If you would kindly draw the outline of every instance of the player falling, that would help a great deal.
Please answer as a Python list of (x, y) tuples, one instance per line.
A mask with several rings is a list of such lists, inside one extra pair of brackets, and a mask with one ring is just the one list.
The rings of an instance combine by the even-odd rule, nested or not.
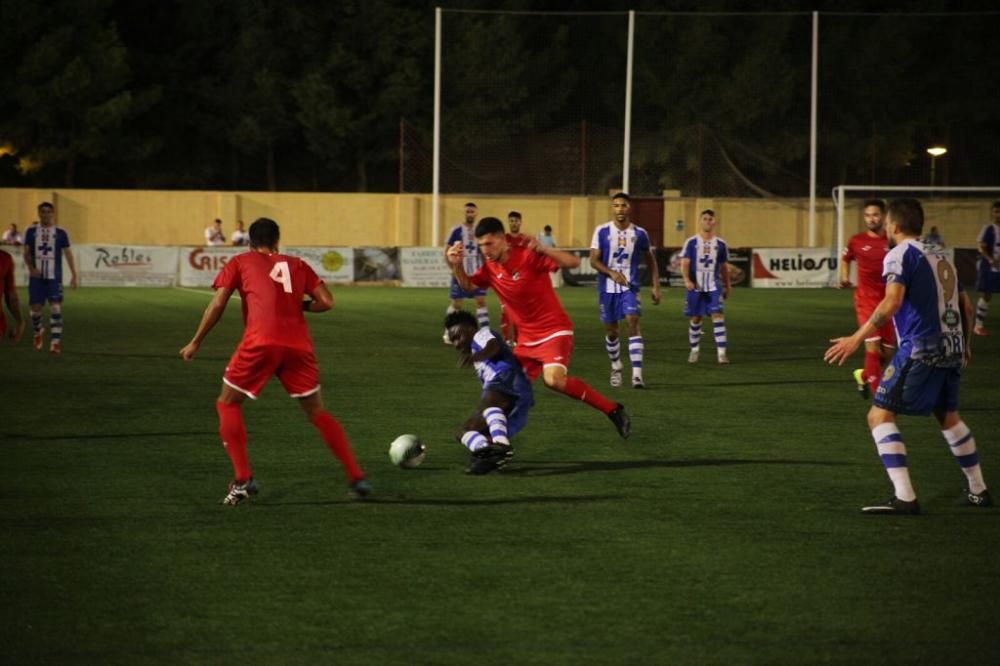
[[(885, 296), (885, 283), (882, 276), (884, 259), (889, 251), (889, 242), (884, 228), (886, 205), (882, 199), (870, 199), (863, 202), (862, 211), (866, 230), (855, 235), (849, 239), (842, 255), (839, 270), (839, 288), (850, 288), (850, 262), (857, 261), (857, 287), (854, 292), (854, 303), (858, 325), (862, 326), (870, 319), (873, 313)], [(896, 334), (892, 320), (888, 319), (880, 328), (871, 332), (864, 342), (865, 348), (864, 367), (853, 372), (860, 396), (866, 400), (877, 390), (884, 364), (895, 354)]]

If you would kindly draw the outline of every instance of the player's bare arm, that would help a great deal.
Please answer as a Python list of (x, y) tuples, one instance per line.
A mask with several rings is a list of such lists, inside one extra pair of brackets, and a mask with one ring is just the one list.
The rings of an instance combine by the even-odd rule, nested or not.
[(852, 283), (850, 281), (850, 262), (845, 260), (841, 259), (839, 266), (839, 279), (838, 288), (848, 288), (852, 287)]
[(720, 267), (720, 271), (723, 281), (723, 299), (728, 300), (732, 290), (730, 266), (729, 262), (723, 262)]
[(611, 270), (601, 259), (599, 249), (591, 247), (589, 259), (590, 264), (597, 272), (605, 275), (618, 284), (627, 287), (629, 286), (629, 280), (625, 275), (618, 271)]
[(5, 294), (5, 300), (8, 308), (12, 315), (14, 322), (14, 326), (8, 333), (8, 337), (13, 343), (17, 343), (21, 338), (25, 327), (25, 323), (21, 313), (21, 309), (19, 297), (16, 291), (12, 291)]
[(978, 244), (979, 252), (982, 256), (988, 263), (994, 267), (1000, 267), (1000, 257), (994, 257), (989, 251), (986, 243), (981, 242)]
[(695, 284), (689, 278), (690, 258), (685, 257), (681, 259), (681, 272), (686, 289), (690, 291), (695, 290)]
[(964, 340), (963, 360), (962, 367), (967, 367), (971, 359), (971, 349), (973, 336), (974, 308), (971, 300), (966, 292), (962, 291), (959, 295), (960, 314)]
[(334, 299), (331, 293), (324, 283), (320, 283), (320, 285), (310, 293), (311, 300), (307, 300), (303, 301), (303, 311), (316, 313), (328, 311), (334, 307)]
[(197, 330), (191, 341), (178, 352), (184, 361), (191, 361), (200, 347), (202, 341), (222, 317), (233, 291), (227, 288), (219, 288), (215, 293), (212, 300), (206, 308)]
[(830, 364), (836, 363), (841, 366), (857, 349), (863, 342), (865, 338), (878, 330), (895, 315), (901, 306), (905, 295), (905, 288), (902, 284), (895, 282), (889, 282), (886, 287), (886, 294), (867, 322), (863, 325), (851, 336), (831, 339), (830, 342), (835, 343), (824, 353), (824, 361)]
[(74, 290), (78, 285), (78, 281), (75, 263), (75, 259), (70, 247), (64, 248), (64, 253), (66, 260), (71, 272), (71, 278), (70, 285)]
[(571, 253), (565, 251), (547, 247), (538, 242), (537, 239), (532, 238), (528, 246), (532, 250), (537, 253), (547, 256), (555, 261), (561, 268), (568, 269), (577, 268), (581, 262), (580, 257)]
[(23, 246), (23, 259), (31, 277), (40, 278), (41, 274), (34, 262), (30, 247), (27, 244)]
[(661, 290), (659, 272), (655, 253), (651, 247), (647, 256), (648, 267), (651, 274), (652, 285), (651, 288), (651, 298), (654, 305), (659, 305), (661, 298)]
[(464, 250), (461, 241), (457, 241), (450, 246), (446, 252), (446, 259), (452, 274), (463, 291), (472, 291), (475, 287), (468, 275), (465, 271), (463, 262), (464, 258)]

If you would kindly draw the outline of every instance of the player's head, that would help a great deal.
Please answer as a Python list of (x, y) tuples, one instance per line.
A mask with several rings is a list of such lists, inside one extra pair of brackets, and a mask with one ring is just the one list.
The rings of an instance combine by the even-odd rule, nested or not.
[(991, 210), (992, 216), (995, 222), (1000, 223), (1000, 200), (993, 202)]
[(275, 250), (278, 248), (280, 237), (280, 230), (278, 225), (274, 220), (267, 218), (259, 218), (251, 224), (249, 229), (250, 247), (256, 249), (268, 249)]
[(545, 233), (551, 235), (551, 234), (553, 230), (551, 226), (552, 225), (545, 225), (543, 229)]
[(54, 205), (49, 202), (42, 202), (37, 207), (40, 222), (44, 225), (47, 226), (51, 224), (54, 218)]
[(872, 198), (864, 201), (862, 207), (863, 217), (866, 228), (873, 233), (880, 233), (884, 227), (886, 208), (885, 200)]
[(455, 348), (461, 351), (469, 350), (473, 338), (478, 328), (478, 323), (475, 317), (469, 312), (465, 310), (457, 310), (449, 313), (445, 318), (444, 327), (448, 334), (449, 339)]
[(522, 217), (520, 212), (516, 211), (510, 211), (508, 214), (508, 223), (511, 234), (519, 234), (522, 222)]
[(488, 261), (501, 261), (505, 258), (509, 248), (506, 239), (505, 230), (503, 224), (497, 217), (485, 217), (477, 224), (474, 232), (480, 252)]
[(712, 232), (717, 222), (716, 218), (715, 211), (711, 209), (705, 209), (700, 213), (699, 220), (699, 227), (701, 231), (707, 233)]
[(630, 196), (624, 192), (618, 192), (612, 196), (611, 203), (612, 211), (616, 222), (620, 222), (627, 221), (630, 208)]
[(470, 224), (474, 223), (478, 212), (478, 209), (475, 203), (471, 202), (467, 202), (464, 207), (464, 215), (466, 224)]
[(890, 236), (907, 237), (919, 237), (922, 233), (924, 222), (924, 212), (922, 206), (918, 200), (911, 198), (894, 199), (887, 207), (886, 221)]

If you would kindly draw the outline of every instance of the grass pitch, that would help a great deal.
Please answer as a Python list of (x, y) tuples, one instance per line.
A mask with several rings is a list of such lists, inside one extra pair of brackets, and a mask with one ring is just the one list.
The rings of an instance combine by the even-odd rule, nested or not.
[[(29, 341), (0, 348), (4, 377), (0, 478), (0, 631), (6, 663), (169, 663), (494, 664), (997, 663), (1000, 659), (1000, 511), (955, 507), (965, 481), (931, 418), (901, 418), (913, 478), (927, 515), (904, 518), (863, 516), (858, 508), (891, 495), (847, 367), (830, 369), (820, 360), (828, 338), (854, 330), (849, 292), (738, 290), (727, 306), (731, 366), (716, 365), (710, 335), (702, 343), (702, 363), (689, 367), (680, 289), (666, 290), (660, 307), (645, 304), (646, 391), (611, 387), (592, 289), (560, 290), (578, 331), (571, 372), (629, 406), (634, 435), (624, 443), (601, 414), (536, 385), (536, 404), (508, 469), (479, 479), (464, 476), (465, 451), (450, 437), (478, 400), (477, 380), (439, 340), (447, 294), (442, 290), (337, 288), (335, 311), (309, 318), (323, 374), (325, 403), (343, 423), (376, 491), (371, 503), (351, 503), (340, 467), (276, 380), (244, 412), (260, 499), (235, 509), (219, 505), (232, 471), (217, 438), (214, 405), (222, 370), (241, 333), (238, 302), (206, 342), (197, 361), (186, 366), (175, 353), (192, 335), (210, 292), (97, 288), (67, 292), (64, 355), (32, 352)], [(999, 336), (975, 340), (973, 365), (964, 374), (961, 412), (976, 436), (986, 477), (1000, 491)], [(423, 467), (404, 472), (389, 465), (388, 442), (405, 431), (419, 434), (430, 449)]]

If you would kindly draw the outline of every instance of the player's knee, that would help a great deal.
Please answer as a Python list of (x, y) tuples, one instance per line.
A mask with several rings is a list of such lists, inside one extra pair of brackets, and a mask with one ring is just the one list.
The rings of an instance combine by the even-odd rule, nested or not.
[(881, 408), (873, 406), (870, 409), (867, 415), (867, 422), (870, 429), (874, 428), (881, 424), (894, 421), (893, 414), (890, 412)]
[(49, 308), (50, 314), (58, 315), (61, 314), (61, 303), (57, 302), (51, 302)]

